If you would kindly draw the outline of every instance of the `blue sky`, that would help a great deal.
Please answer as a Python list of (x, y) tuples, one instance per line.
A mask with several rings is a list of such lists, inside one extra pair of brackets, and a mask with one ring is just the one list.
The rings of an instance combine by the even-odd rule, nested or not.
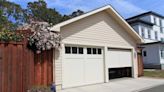
[[(78, 9), (80, 9), (86, 12), (87, 12), (94, 9), (101, 7), (105, 5), (110, 4), (125, 18), (126, 18), (145, 12), (150, 11), (154, 11), (160, 14), (164, 15), (164, 0), (44, 0), (47, 2), (48, 6), (49, 7), (54, 8), (58, 11), (63, 14), (69, 14), (74, 11)], [(36, 0), (8, 0), (19, 4), (25, 8), (27, 4), (27, 2), (34, 1), (38, 1)]]

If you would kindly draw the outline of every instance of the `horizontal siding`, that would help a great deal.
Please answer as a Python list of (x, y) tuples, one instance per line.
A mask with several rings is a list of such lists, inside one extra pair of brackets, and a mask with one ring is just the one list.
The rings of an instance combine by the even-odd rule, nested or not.
[(54, 78), (54, 81), (56, 85), (60, 85), (62, 82), (62, 65), (61, 58), (60, 56), (59, 58), (60, 54), (58, 50), (55, 50), (55, 59), (54, 57), (55, 61), (54, 59), (55, 63), (55, 67), (54, 68), (55, 72), (54, 76), (55, 74)]
[(62, 30), (61, 33), (63, 38), (63, 42), (73, 42), (84, 43), (85, 45), (85, 42), (100, 44), (114, 45), (118, 45), (123, 46), (121, 45), (128, 46), (133, 46), (135, 45), (134, 41), (126, 31), (110, 16), (105, 12), (101, 12), (95, 15), (96, 16), (91, 16), (82, 20), (76, 22), (63, 27), (63, 28), (60, 29)]

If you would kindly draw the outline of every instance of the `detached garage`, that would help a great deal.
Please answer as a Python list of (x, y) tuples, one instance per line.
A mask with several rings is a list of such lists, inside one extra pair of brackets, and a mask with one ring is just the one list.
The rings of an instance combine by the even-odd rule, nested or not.
[(106, 6), (101, 8), (94, 10), (90, 12), (74, 18), (56, 25), (52, 29), (55, 31), (59, 31), (62, 36), (62, 44), (60, 50), (55, 50), (54, 65), (54, 82), (57, 88), (61, 89), (80, 86), (93, 84), (109, 82), (109, 78), (110, 79), (125, 77), (132, 77), (136, 78), (138, 76), (137, 59), (137, 44), (140, 44), (142, 41), (142, 39), (111, 6)]

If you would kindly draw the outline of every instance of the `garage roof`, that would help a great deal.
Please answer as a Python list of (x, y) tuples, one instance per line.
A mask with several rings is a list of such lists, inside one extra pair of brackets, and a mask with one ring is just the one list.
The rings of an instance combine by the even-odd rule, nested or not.
[(82, 15), (68, 20), (55, 25), (52, 27), (52, 30), (60, 32), (61, 27), (63, 27), (64, 26), (72, 23), (82, 19), (84, 18), (100, 12), (102, 11), (106, 11), (110, 14), (114, 16), (112, 17), (114, 17), (117, 22), (118, 20), (118, 23), (122, 25), (131, 36), (132, 34), (132, 38), (133, 36), (139, 44), (140, 43), (144, 42), (144, 41), (134, 30), (124, 19), (120, 16), (116, 10), (109, 5), (106, 5), (106, 6), (96, 9), (90, 12), (86, 13)]

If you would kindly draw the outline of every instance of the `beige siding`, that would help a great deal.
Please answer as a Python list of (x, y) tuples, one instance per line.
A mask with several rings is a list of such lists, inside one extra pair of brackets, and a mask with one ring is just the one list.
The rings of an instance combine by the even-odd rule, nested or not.
[(123, 28), (124, 27), (119, 26), (119, 24), (108, 14), (104, 11), (89, 17), (73, 23), (63, 27), (62, 29), (61, 27), (61, 33), (63, 38), (63, 42), (70, 43), (68, 42), (86, 44), (88, 43), (91, 44), (95, 44), (112, 45), (129, 46), (134, 46), (134, 41), (133, 43), (132, 37), (129, 36)]
[[(65, 43), (87, 45), (104, 46), (111, 46), (130, 47), (132, 48), (136, 46), (136, 43), (134, 39), (126, 32), (124, 28), (119, 25), (120, 24), (116, 22), (107, 12), (103, 11), (103, 12), (98, 13), (89, 17), (83, 19), (73, 23), (65, 26), (61, 28), (62, 41), (63, 45)], [(55, 81), (57, 85), (62, 83), (62, 66), (61, 59), (57, 58), (55, 62), (56, 62), (55, 68), (56, 73), (55, 77)], [(60, 56), (62, 56), (61, 54)]]
[(55, 64), (53, 68), (54, 68), (55, 72), (54, 70), (54, 74), (53, 79), (56, 85), (60, 85), (62, 82), (62, 74), (61, 76), (62, 70), (62, 65), (61, 58), (62, 54), (61, 56), (61, 50), (55, 50), (55, 56), (54, 60), (55, 58), (54, 63)]

